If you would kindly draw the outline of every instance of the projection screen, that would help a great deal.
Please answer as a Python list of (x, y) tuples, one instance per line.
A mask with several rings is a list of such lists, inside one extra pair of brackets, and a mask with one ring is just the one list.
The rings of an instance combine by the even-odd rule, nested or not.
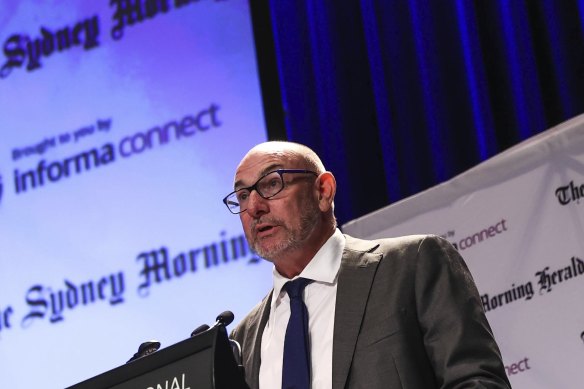
[(213, 324), (218, 313), (230, 309), (238, 321), (271, 287), (271, 265), (251, 254), (236, 216), (229, 213), (220, 200), (231, 190), (234, 168), (249, 147), (267, 139), (266, 135), (248, 1), (240, 0), (131, 0), (1, 1), (0, 19), (0, 267), (0, 387), (66, 387), (125, 363), (145, 340), (158, 339), (165, 347), (184, 339), (201, 323)]

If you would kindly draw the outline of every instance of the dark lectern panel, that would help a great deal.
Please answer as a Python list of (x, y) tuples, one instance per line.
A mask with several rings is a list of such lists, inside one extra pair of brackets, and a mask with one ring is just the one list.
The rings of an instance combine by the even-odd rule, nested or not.
[(69, 389), (160, 389), (232, 389), (247, 388), (242, 375), (235, 362), (225, 328), (221, 326), (217, 326), (200, 334), (149, 355), (113, 369), (68, 388)]
[[(210, 347), (202, 352), (197, 353), (166, 366), (159, 368), (113, 387), (110, 389), (152, 389), (163, 388), (184, 389), (207, 388), (213, 388), (213, 350)], [(193, 373), (193, 366), (197, 366), (198, 373)]]

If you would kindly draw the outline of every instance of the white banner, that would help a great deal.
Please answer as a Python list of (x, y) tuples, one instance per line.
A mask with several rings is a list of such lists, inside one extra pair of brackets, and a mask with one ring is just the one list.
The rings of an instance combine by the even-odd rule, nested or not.
[(476, 281), (486, 313), (501, 349), (509, 378), (514, 389), (581, 388), (584, 381), (584, 311), (580, 305), (584, 290), (584, 114), (549, 130), (487, 161), (447, 182), (346, 224), (343, 232), (359, 237), (374, 238), (423, 233), (441, 235), (456, 246), (465, 259)]

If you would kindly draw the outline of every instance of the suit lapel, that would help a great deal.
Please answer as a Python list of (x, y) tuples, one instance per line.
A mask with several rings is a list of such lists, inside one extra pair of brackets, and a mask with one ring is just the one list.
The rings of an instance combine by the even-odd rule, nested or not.
[(250, 351), (245, 353), (246, 359), (243, 364), (247, 367), (246, 377), (251, 389), (255, 389), (259, 388), (259, 372), (261, 360), (261, 341), (265, 327), (268, 321), (273, 290), (263, 301), (256, 313), (255, 317), (250, 319), (250, 330), (254, 333), (245, 337), (247, 343), (241, 347)]
[(378, 246), (374, 242), (359, 240), (346, 235), (346, 244), (339, 274), (335, 312), (333, 343), (333, 358), (332, 389), (344, 389), (353, 357), (355, 347), (377, 266), (382, 256), (381, 254), (371, 252)]

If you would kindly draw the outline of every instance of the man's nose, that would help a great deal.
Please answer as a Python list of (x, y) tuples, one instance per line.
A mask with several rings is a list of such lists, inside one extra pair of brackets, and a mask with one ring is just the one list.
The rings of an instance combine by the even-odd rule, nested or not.
[(269, 206), (268, 208), (267, 200), (262, 197), (253, 189), (249, 195), (247, 206), (247, 211), (250, 216), (255, 217), (261, 216), (269, 211)]

